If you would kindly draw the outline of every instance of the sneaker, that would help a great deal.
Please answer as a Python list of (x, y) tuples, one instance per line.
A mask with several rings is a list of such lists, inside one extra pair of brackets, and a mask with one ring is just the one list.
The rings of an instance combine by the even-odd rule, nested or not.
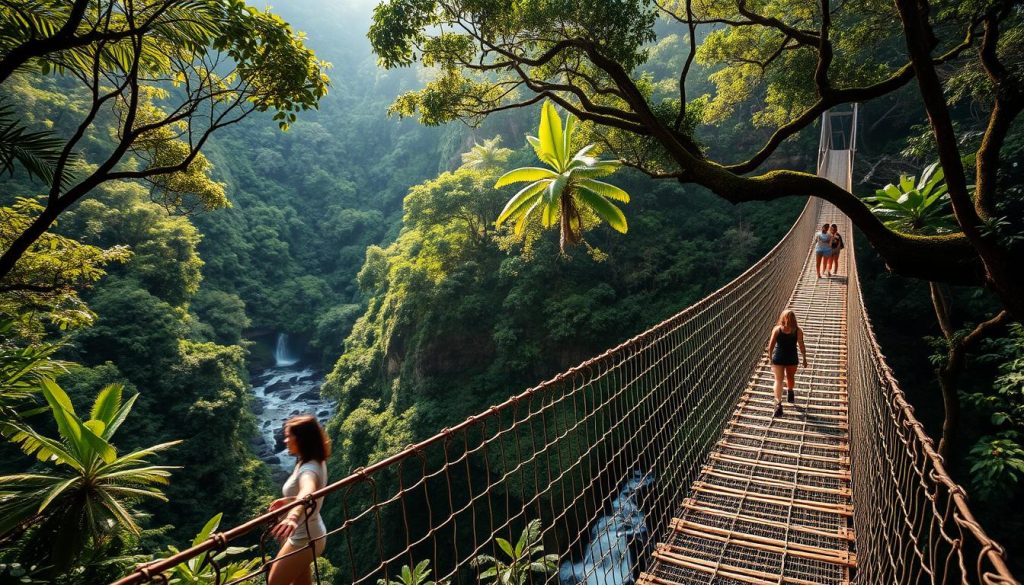
[(793, 389), (788, 389), (787, 400), (789, 403), (793, 403), (795, 399)]
[(774, 416), (778, 417), (783, 415), (783, 406), (781, 402), (778, 402), (775, 409)]

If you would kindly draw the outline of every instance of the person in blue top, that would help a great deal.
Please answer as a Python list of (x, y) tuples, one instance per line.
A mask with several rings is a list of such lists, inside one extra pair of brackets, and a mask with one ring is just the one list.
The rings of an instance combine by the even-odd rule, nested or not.
[(823, 264), (825, 264), (824, 268), (828, 270), (828, 260), (832, 252), (831, 241), (832, 243), (832, 236), (830, 233), (830, 224), (825, 223), (820, 232), (815, 235), (815, 250), (817, 277), (820, 279), (822, 275)]
[[(775, 416), (783, 415), (782, 398), (783, 377), (788, 383), (788, 402), (793, 403), (795, 399), (794, 392), (794, 380), (796, 371), (799, 364), (799, 357), (803, 357), (803, 367), (807, 368), (807, 359), (802, 330), (798, 326), (795, 312), (789, 308), (781, 313), (777, 325), (773, 328), (768, 348), (774, 379), (774, 395), (776, 403)], [(799, 346), (799, 356), (797, 352), (797, 346)]]

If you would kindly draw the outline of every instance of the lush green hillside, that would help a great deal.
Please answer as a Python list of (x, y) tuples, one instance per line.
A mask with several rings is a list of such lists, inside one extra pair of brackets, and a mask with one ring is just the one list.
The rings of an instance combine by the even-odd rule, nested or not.
[[(628, 165), (604, 179), (628, 191), (628, 233), (617, 233), (597, 211), (580, 215), (584, 241), (560, 253), (559, 230), (494, 225), (515, 187), (495, 188), (496, 179), (509, 169), (540, 164), (525, 135), (536, 134), (541, 100), (505, 110), (503, 98), (533, 96), (528, 87), (496, 97), (487, 89), (509, 71), (462, 78), (457, 57), (468, 49), (442, 37), (414, 62), (403, 49), (436, 32), (431, 21), (381, 8), (369, 42), (375, 1), (295, 0), (275, 10), (302, 35), (274, 16), (216, 0), (194, 0), (196, 26), (177, 29), (185, 17), (148, 31), (134, 69), (129, 48), (96, 53), (96, 93), (89, 88), (88, 56), (73, 47), (37, 56), (0, 78), (0, 253), (6, 255), (81, 180), (88, 186), (55, 215), (0, 280), (0, 432), (13, 439), (0, 446), (0, 582), (13, 561), (38, 565), (35, 578), (64, 585), (104, 582), (169, 543), (185, 544), (218, 512), (225, 527), (260, 513), (279, 488), (252, 449), (257, 435), (250, 375), (271, 362), (270, 342), (281, 331), (297, 339), (307, 359), (328, 373), (323, 392), (338, 403), (328, 428), (335, 447), (330, 476), (336, 478), (466, 418), (663, 320), (740, 274), (787, 231), (805, 199), (762, 192), (737, 205), (692, 182), (642, 124), (672, 124), (671, 137), (701, 165), (750, 157), (820, 91), (800, 75), (813, 69), (808, 47), (767, 47), (775, 37), (750, 36), (723, 23), (695, 29), (696, 60), (688, 64), (686, 28), (643, 2), (587, 3), (554, 19), (555, 3), (484, 3), (510, 18), (501, 26), (546, 26), (563, 18), (587, 31), (606, 31), (606, 46), (651, 108), (649, 121), (630, 111), (579, 123), (580, 142), (597, 144), (591, 155), (623, 158)], [(882, 344), (931, 434), (941, 436), (944, 411), (934, 371), (966, 355), (966, 365), (953, 376), (964, 409), (947, 457), (993, 535), (1017, 549), (1024, 462), (1021, 389), (1024, 338), (1018, 325), (1002, 324), (959, 354), (950, 353), (975, 325), (1008, 305), (988, 285), (933, 287), (952, 309), (947, 332), (938, 327), (927, 283), (889, 274), (884, 261), (860, 237), (864, 289)], [(904, 174), (916, 175), (939, 154), (919, 92), (910, 85), (863, 103), (853, 196), (865, 197)], [(218, 77), (223, 66), (186, 68), (167, 54), (193, 50), (208, 58), (217, 47), (261, 74), (248, 78), (260, 92), (240, 93), (256, 110), (211, 134), (192, 163), (164, 177), (144, 172), (180, 160), (195, 129), (180, 121), (141, 132), (122, 160), (107, 169), (102, 161), (135, 130), (188, 96), (212, 110), (225, 104), (190, 84), (216, 91), (246, 75)], [(904, 43), (896, 29), (882, 31), (864, 5), (850, 6), (833, 67), (858, 83), (881, 80), (902, 59)], [(1024, 133), (1019, 119), (1006, 129), (997, 176), (999, 204), (979, 229), (1014, 255), (1024, 247)], [(977, 62), (952, 59), (943, 75), (955, 141), (964, 153), (981, 150), (993, 91)], [(0, 5), (0, 60), (11, 59), (11, 47), (56, 28), (70, 2), (13, 3), (34, 17)], [(811, 123), (779, 142), (759, 170), (811, 171), (819, 132)], [(67, 496), (67, 475), (105, 469), (126, 464), (133, 472), (81, 497)], [(998, 50), (1009, 56), (1023, 44), (1019, 13), (1013, 13)], [(625, 98), (611, 90), (595, 92), (594, 112), (616, 112)], [(735, 171), (734, 185), (769, 184), (785, 172), (758, 177), (720, 166), (707, 176)], [(941, 11), (943, 43), (955, 41), (949, 30), (973, 8)], [(941, 225), (916, 236), (955, 239), (956, 225), (945, 209)], [(574, 83), (611, 84), (606, 74), (584, 65)], [(330, 92), (322, 97), (319, 58), (332, 63)], [(687, 96), (679, 93), (679, 69), (688, 67)], [(69, 140), (66, 175), (53, 180)], [(329, 559), (345, 558), (340, 542), (330, 542)], [(112, 173), (117, 177), (87, 185), (92, 173)], [(118, 85), (141, 67), (149, 77)], [(325, 510), (329, 525), (337, 524), (339, 509)], [(1020, 75), (1020, 59), (1007, 59), (1009, 70)]]

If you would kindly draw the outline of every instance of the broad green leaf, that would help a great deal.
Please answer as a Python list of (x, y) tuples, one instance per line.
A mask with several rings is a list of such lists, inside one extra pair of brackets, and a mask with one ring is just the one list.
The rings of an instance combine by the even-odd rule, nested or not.
[(564, 176), (560, 176), (557, 180), (550, 182), (545, 194), (544, 207), (542, 210), (542, 226), (546, 228), (553, 226), (558, 215), (561, 201), (561, 197), (567, 181)]
[(515, 552), (514, 548), (509, 541), (498, 536), (495, 540), (501, 550), (505, 552), (510, 558), (515, 558)]
[(117, 412), (108, 423), (104, 433), (103, 438), (109, 440), (124, 421), (131, 411), (134, 404), (140, 394), (136, 393), (121, 405)]
[(52, 415), (57, 425), (59, 433), (74, 454), (82, 459), (88, 445), (83, 438), (83, 430), (78, 418), (74, 414), (73, 407), (67, 395), (54, 381), (47, 379), (42, 381), (43, 394), (50, 406)]
[(501, 176), (495, 183), (494, 188), (500, 188), (518, 182), (535, 181), (543, 179), (556, 179), (559, 175), (551, 170), (537, 167), (521, 167), (508, 172)]
[(91, 411), (90, 418), (94, 420), (102, 421), (105, 426), (109, 425), (119, 409), (121, 402), (123, 386), (119, 384), (110, 384), (103, 388), (98, 395)]
[(599, 194), (595, 193), (584, 187), (580, 189), (579, 195), (587, 204), (592, 209), (606, 222), (614, 229), (622, 233), (627, 233), (628, 229), (628, 225), (625, 217), (620, 209)]
[(562, 153), (566, 153), (570, 152), (572, 138), (575, 131), (576, 117), (571, 113), (567, 113), (567, 116), (565, 124), (565, 129), (563, 133), (563, 140)]
[(604, 182), (591, 179), (585, 179), (579, 183), (580, 186), (590, 191), (598, 194), (606, 198), (626, 203), (630, 201), (629, 193), (618, 187)]
[(908, 207), (915, 210), (919, 210), (924, 200), (924, 197), (919, 190), (914, 189), (906, 193), (907, 199), (905, 203)]
[(519, 219), (516, 223), (514, 230), (514, 233), (517, 237), (522, 235), (524, 231), (526, 223), (530, 217), (540, 205), (544, 204), (544, 200), (542, 198), (538, 197), (528, 210), (520, 215)]
[(554, 153), (546, 149), (545, 147), (537, 137), (527, 136), (527, 140), (533, 148), (535, 153), (540, 160), (548, 164), (557, 170), (559, 166)]
[(563, 132), (561, 119), (552, 101), (546, 100), (542, 107), (538, 135), (539, 140), (545, 151), (551, 154), (557, 162), (556, 168), (560, 173), (566, 158), (563, 148)]
[(903, 193), (899, 188), (892, 184), (887, 184), (883, 189), (884, 193), (890, 197), (894, 200), (899, 200)]
[(521, 190), (509, 200), (495, 222), (496, 227), (500, 227), (507, 219), (523, 209), (532, 202), (540, 197), (542, 193), (548, 185), (548, 181), (541, 180), (529, 185)]
[(912, 191), (915, 187), (915, 177), (905, 175), (901, 175), (899, 181), (899, 189), (904, 192)]
[(218, 513), (208, 520), (208, 521), (196, 536), (192, 542), (192, 546), (196, 546), (208, 539), (211, 534), (217, 529), (224, 513)]
[(574, 161), (571, 165), (571, 175), (575, 178), (594, 178), (606, 176), (613, 174), (619, 168), (620, 164), (616, 161), (599, 161), (590, 166), (586, 166), (580, 161)]
[[(944, 176), (943, 168), (936, 162), (927, 166), (922, 173), (920, 180), (917, 186), (918, 189), (923, 190), (925, 186), (931, 184), (933, 185), (943, 180)], [(911, 189), (904, 189), (905, 191)]]

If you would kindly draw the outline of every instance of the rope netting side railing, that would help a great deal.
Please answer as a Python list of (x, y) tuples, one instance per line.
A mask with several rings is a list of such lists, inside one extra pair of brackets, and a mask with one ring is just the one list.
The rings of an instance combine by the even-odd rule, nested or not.
[[(334, 583), (373, 584), (398, 580), (403, 567), (430, 561), (430, 581), (474, 584), (496, 564), (520, 573), (512, 582), (557, 580), (608, 584), (636, 578), (657, 538), (666, 531), (686, 487), (695, 479), (755, 366), (767, 340), (750, 332), (767, 331), (788, 300), (805, 259), (820, 202), (812, 198), (787, 235), (762, 259), (735, 280), (680, 313), (611, 350), (394, 455), (366, 467), (297, 502), (209, 538), (166, 559), (150, 562), (115, 583), (125, 585), (167, 580), (178, 565), (190, 561), (193, 571), (206, 568), (220, 584), (261, 579), (275, 562), (267, 530), (295, 505), (312, 509), (316, 499), (324, 498), (323, 513), (328, 529), (326, 537), (292, 553), (312, 558), (315, 543), (337, 569)], [(223, 553), (229, 547), (251, 546), (261, 561), (243, 571), (228, 571)], [(526, 548), (543, 547), (544, 555), (554, 555), (547, 571), (530, 571), (530, 563), (542, 562), (541, 552), (525, 551), (527, 560), (514, 561), (515, 546), (529, 526), (535, 534)], [(313, 581), (326, 582), (317, 568)]]
[(863, 301), (856, 269), (855, 247), (851, 245), (849, 249), (848, 324), (851, 463), (855, 524), (857, 528), (858, 583), (971, 583), (998, 584), (1017, 583), (1007, 568), (1003, 549), (988, 536), (972, 515), (963, 489), (952, 480), (888, 366), (875, 337)]

